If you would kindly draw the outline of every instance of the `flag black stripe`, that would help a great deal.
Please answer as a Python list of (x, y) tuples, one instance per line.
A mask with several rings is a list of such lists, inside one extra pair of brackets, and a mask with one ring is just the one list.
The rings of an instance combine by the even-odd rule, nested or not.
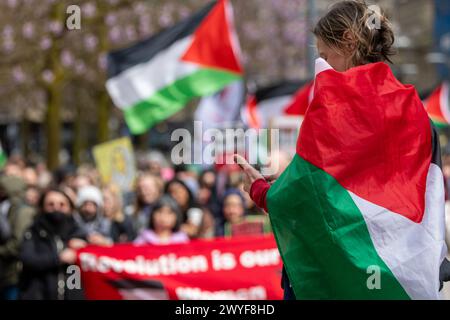
[(286, 81), (275, 84), (264, 88), (258, 89), (254, 95), (258, 103), (262, 101), (283, 96), (294, 95), (299, 89), (305, 85), (308, 81), (295, 80), (297, 81)]
[(175, 42), (190, 35), (195, 31), (202, 21), (209, 13), (216, 4), (218, 2), (214, 1), (183, 21), (171, 27), (166, 29), (161, 32), (130, 47), (110, 52), (108, 55), (108, 78), (111, 78), (136, 65), (150, 60), (161, 51), (169, 47)]

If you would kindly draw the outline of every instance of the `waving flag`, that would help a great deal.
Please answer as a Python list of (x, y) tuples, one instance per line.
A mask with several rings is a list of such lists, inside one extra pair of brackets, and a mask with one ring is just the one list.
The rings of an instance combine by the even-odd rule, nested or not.
[(244, 81), (237, 81), (222, 89), (221, 91), (209, 96), (202, 98), (196, 111), (194, 117), (196, 121), (202, 121), (203, 125), (203, 129), (217, 128), (221, 128), (224, 126), (232, 124), (238, 120), (245, 93)]
[(316, 75), (313, 98), (303, 122), (298, 141), (296, 156), (285, 172), (268, 191), (267, 204), (279, 248), (290, 280), (297, 298), (320, 299), (439, 299), (439, 268), (446, 253), (444, 238), (444, 181), (441, 169), (439, 144), (436, 135), (415, 89), (411, 86), (405, 86), (396, 80), (387, 64), (377, 63), (357, 67), (343, 73), (336, 72), (322, 58), (316, 61)]
[(435, 125), (440, 128), (450, 126), (450, 108), (449, 101), (450, 97), (449, 92), (449, 82), (445, 82), (435, 90), (425, 102), (425, 107), (430, 117)]
[(184, 107), (191, 98), (210, 95), (242, 77), (242, 69), (238, 56), (239, 49), (232, 22), (232, 8), (228, 0), (220, 0), (209, 5), (188, 19), (152, 37), (129, 48), (110, 53), (108, 57), (109, 78), (107, 82), (107, 88), (116, 106), (123, 109), (126, 121), (132, 133), (139, 134), (161, 121), (169, 117)]
[(298, 81), (284, 81), (270, 86), (258, 89), (255, 93), (249, 96), (245, 109), (243, 111), (243, 119), (250, 127), (257, 128), (265, 128), (269, 127), (271, 118), (283, 115), (304, 115), (310, 101), (311, 95), (312, 82)]

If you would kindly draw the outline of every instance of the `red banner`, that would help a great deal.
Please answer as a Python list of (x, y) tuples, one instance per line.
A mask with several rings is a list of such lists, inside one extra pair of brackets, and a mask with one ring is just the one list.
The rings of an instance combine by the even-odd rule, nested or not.
[(282, 299), (282, 291), (280, 284), (282, 262), (275, 241), (272, 235), (268, 236), (225, 238), (210, 240), (197, 240), (187, 244), (160, 246), (151, 246), (116, 245), (112, 247), (104, 247), (90, 246), (79, 251), (78, 256), (78, 264), (82, 271), (83, 285), (87, 299), (120, 299), (133, 300), (137, 299), (206, 300), (275, 300)]

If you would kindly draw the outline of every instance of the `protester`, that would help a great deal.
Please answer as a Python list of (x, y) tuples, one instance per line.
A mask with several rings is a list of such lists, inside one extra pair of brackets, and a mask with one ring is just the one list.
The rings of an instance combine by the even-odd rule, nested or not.
[(49, 189), (42, 196), (39, 202), (39, 211), (33, 224), (25, 234), (23, 243), (20, 252), (20, 258), (23, 265), (23, 270), (20, 280), (20, 298), (27, 300), (45, 300), (82, 299), (82, 293), (80, 289), (74, 288), (67, 291), (67, 266), (75, 263), (76, 257), (76, 250), (86, 245), (86, 233), (78, 226), (73, 218), (74, 205), (69, 197), (59, 189)]
[[(10, 238), (12, 233), (10, 223), (8, 219), (8, 210), (4, 210), (2, 207), (4, 207), (4, 203), (0, 204), (0, 246), (7, 242)], [(7, 208), (10, 205), (6, 205)], [(0, 271), (2, 271), (1, 268)]]
[(167, 161), (164, 156), (162, 152), (155, 150), (153, 150), (147, 153), (137, 152), (136, 155), (137, 166), (138, 170), (157, 176), (164, 178), (163, 175), (164, 167), (167, 167)]
[(176, 201), (169, 196), (165, 195), (155, 204), (153, 210), (149, 223), (148, 228), (142, 231), (134, 242), (135, 245), (154, 244), (168, 244), (185, 243), (189, 241), (189, 239), (186, 233), (180, 230), (182, 219), (182, 213)]
[(204, 170), (199, 177), (199, 189), (197, 195), (197, 200), (200, 206), (207, 208), (213, 215), (213, 217), (218, 218), (221, 213), (220, 210), (220, 205), (218, 199), (216, 184), (216, 173), (212, 170)]
[(20, 272), (19, 251), (23, 236), (27, 228), (31, 225), (35, 212), (33, 208), (26, 205), (24, 200), (25, 184), (22, 179), (15, 176), (6, 176), (4, 175), (0, 177), (0, 230), (1, 234), (0, 251), (0, 300), (16, 300), (18, 293), (17, 285)]
[(189, 237), (193, 238), (197, 236), (199, 231), (200, 226), (204, 218), (204, 213), (196, 202), (195, 198), (193, 194), (189, 188), (182, 180), (178, 179), (173, 179), (167, 183), (165, 189), (165, 193), (171, 196), (178, 204), (181, 210), (182, 214), (182, 224), (181, 229), (189, 235)]
[(31, 166), (27, 166), (23, 171), (22, 173), (22, 177), (25, 182), (27, 186), (37, 186), (38, 182), (38, 177), (37, 172), (35, 168)]
[(204, 170), (200, 175), (198, 181), (199, 179), (199, 187), (197, 199), (199, 204), (203, 205), (207, 205), (214, 198), (215, 194), (215, 175), (214, 171), (210, 170)]
[(23, 179), (23, 169), (24, 165), (22, 160), (18, 160), (17, 157), (15, 160), (11, 159), (6, 164), (3, 169), (4, 175), (17, 177), (21, 179)]
[(223, 220), (217, 221), (216, 230), (216, 236), (220, 237), (225, 235), (225, 227), (226, 225), (238, 223), (242, 221), (245, 214), (245, 200), (240, 191), (236, 189), (230, 189), (226, 191), (222, 201), (222, 212)]
[(36, 207), (38, 204), (39, 199), (41, 195), (41, 193), (40, 189), (36, 186), (30, 185), (31, 186), (27, 186), (25, 193), (25, 201), (28, 205), (32, 207)]
[(36, 167), (36, 171), (38, 175), (38, 181), (37, 181), (39, 189), (43, 190), (49, 187), (49, 186), (52, 181), (52, 175), (47, 168), (46, 164), (43, 162), (38, 162), (35, 167)]
[(197, 177), (197, 172), (193, 170), (190, 170), (188, 166), (184, 164), (180, 164), (182, 165), (176, 165), (174, 169), (175, 173), (175, 175), (174, 179), (181, 181), (187, 186), (192, 194), (196, 194), (198, 191), (199, 185)]
[(162, 195), (163, 187), (163, 183), (161, 179), (157, 176), (150, 174), (144, 174), (146, 173), (140, 175), (137, 179), (136, 184), (136, 202), (132, 212), (133, 226), (134, 229), (137, 235), (138, 234), (147, 227), (149, 222), (153, 207)]
[(94, 185), (94, 183), (93, 179), (86, 174), (76, 174), (71, 180), (71, 184), (68, 184), (76, 191), (78, 191), (85, 187)]
[(199, 208), (201, 209), (203, 213), (201, 223), (197, 231), (196, 238), (203, 239), (210, 239), (215, 237), (216, 229), (216, 220), (214, 216), (211, 212), (207, 207), (203, 207)]
[(112, 185), (103, 188), (102, 191), (103, 196), (104, 216), (111, 221), (111, 236), (114, 242), (129, 242), (133, 240), (135, 233), (133, 228), (132, 221), (130, 217), (125, 215), (124, 212), (122, 202), (122, 195), (119, 189)]
[(104, 216), (103, 211), (103, 200), (101, 192), (97, 187), (91, 186), (86, 186), (79, 189), (77, 196), (77, 211), (74, 215), (74, 218), (78, 225), (87, 236), (89, 242), (99, 245), (108, 245), (113, 243), (111, 231), (112, 223), (109, 219)]

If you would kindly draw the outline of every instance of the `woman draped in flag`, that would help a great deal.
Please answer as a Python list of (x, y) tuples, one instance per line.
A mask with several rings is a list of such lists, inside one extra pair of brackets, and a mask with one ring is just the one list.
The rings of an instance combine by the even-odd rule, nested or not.
[(309, 106), (299, 134), (296, 155), (286, 170), (272, 185), (243, 158), (237, 155), (236, 159), (246, 174), (246, 190), (257, 204), (268, 212), (285, 268), (283, 279), (286, 299), (440, 299), (439, 270), (447, 251), (444, 240), (444, 187), (438, 139), (414, 86), (400, 84), (387, 64), (393, 54), (394, 33), (386, 16), (359, 1), (342, 1), (333, 6), (327, 14), (319, 20), (314, 30), (320, 57), (316, 62), (314, 96)]

